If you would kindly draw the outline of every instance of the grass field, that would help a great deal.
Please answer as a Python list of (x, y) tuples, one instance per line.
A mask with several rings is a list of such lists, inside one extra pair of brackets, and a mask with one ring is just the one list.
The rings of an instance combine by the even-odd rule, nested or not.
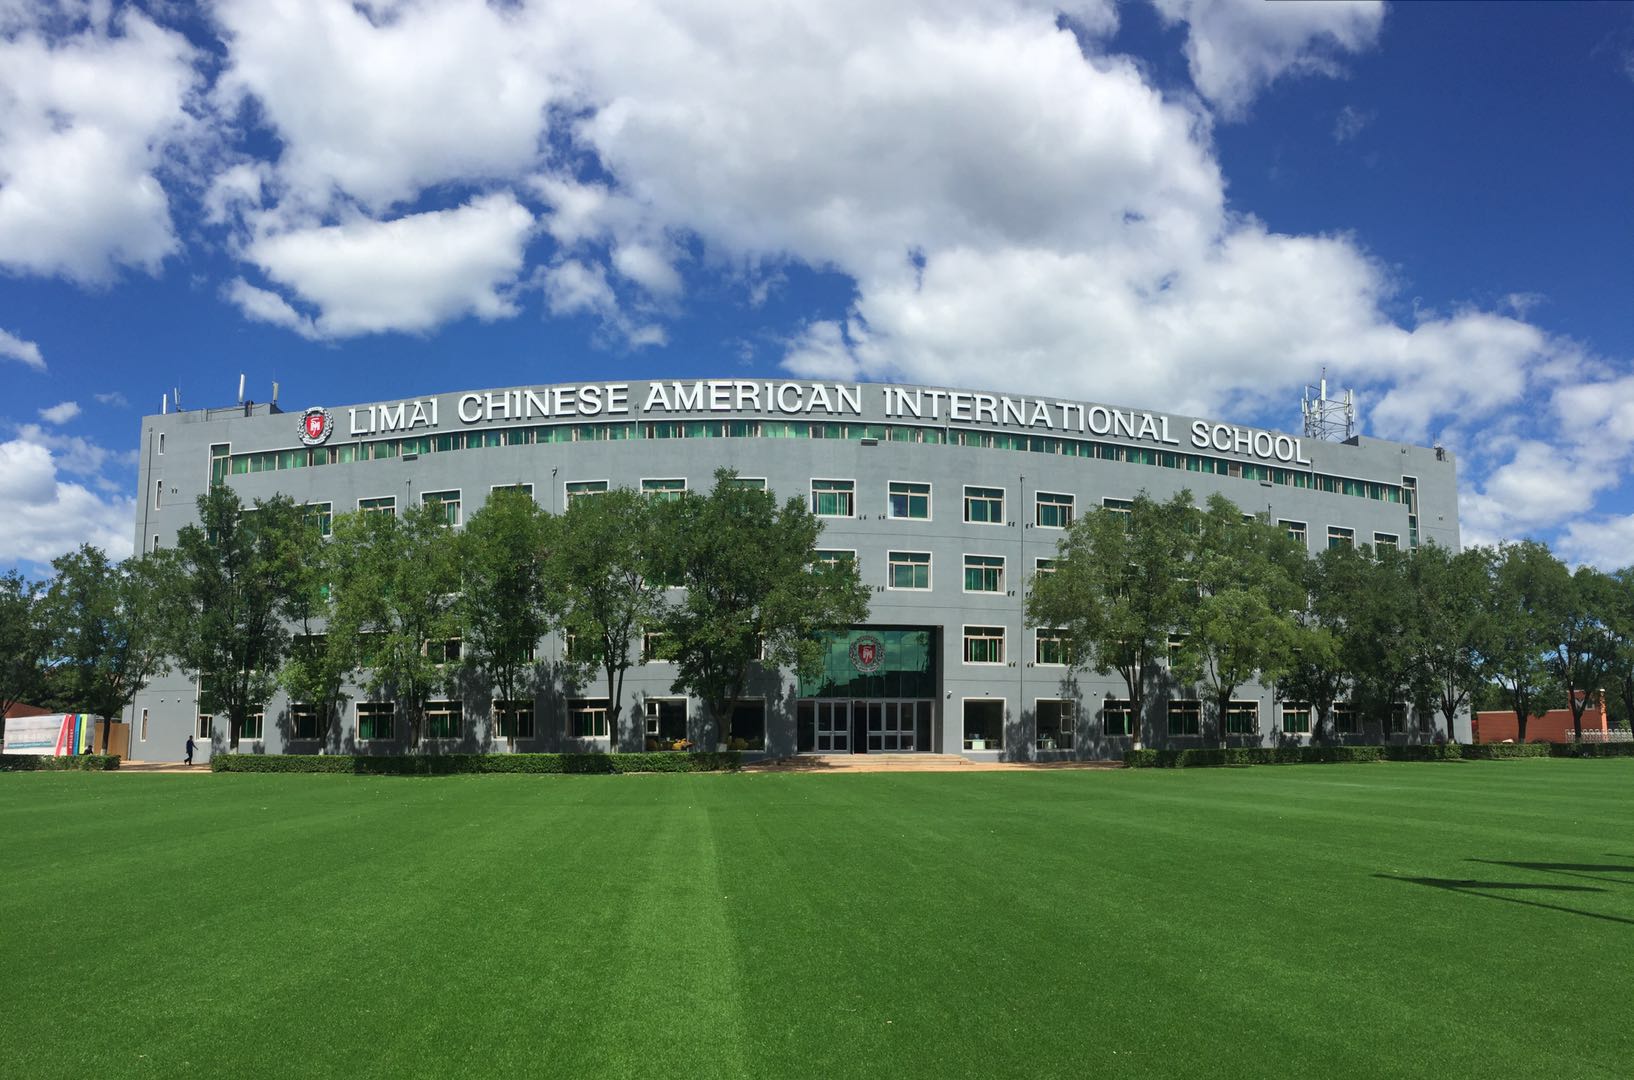
[(1039, 773), (405, 778), (31, 774), (0, 776), (0, 1075), (20, 1077), (266, 1076), (1085, 1077), (1627, 1077), (1634, 1074), (1634, 760), (1510, 762)]

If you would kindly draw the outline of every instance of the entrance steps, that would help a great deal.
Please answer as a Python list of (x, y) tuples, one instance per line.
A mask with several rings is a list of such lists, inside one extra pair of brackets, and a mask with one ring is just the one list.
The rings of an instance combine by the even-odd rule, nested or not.
[(1041, 763), (977, 761), (959, 755), (910, 752), (906, 753), (824, 754), (804, 754), (786, 758), (765, 760), (744, 765), (743, 772), (862, 773), (895, 772), (951, 772), (1122, 768), (1121, 762), (1110, 761), (1060, 762)]

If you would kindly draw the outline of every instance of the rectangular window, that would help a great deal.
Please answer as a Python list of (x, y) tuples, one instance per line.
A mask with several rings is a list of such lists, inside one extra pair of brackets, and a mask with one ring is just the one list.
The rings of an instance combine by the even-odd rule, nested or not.
[(154, 534), (151, 539), (151, 551), (156, 552), (160, 549), (160, 538), (159, 534)]
[(1074, 508), (1074, 495), (1068, 494), (1038, 492), (1036, 498), (1036, 523), (1038, 527), (1062, 529), (1068, 528), (1072, 523)]
[(1289, 537), (1303, 546), (1307, 544), (1307, 523), (1289, 520), (1279, 520), (1279, 525), (1286, 530)]
[(1350, 528), (1329, 526), (1327, 536), (1327, 546), (1329, 550), (1343, 547), (1354, 547), (1354, 530)]
[(382, 497), (378, 498), (367, 498), (358, 500), (358, 509), (360, 513), (365, 514), (381, 513), (389, 516), (395, 514), (395, 497)]
[(535, 730), (534, 723), (534, 702), (530, 700), (506, 701), (497, 699), (494, 703), (495, 725), (496, 735), (501, 738), (514, 739), (533, 739)]
[(641, 663), (670, 663), (674, 661), (666, 656), (667, 639), (669, 635), (661, 631), (647, 631), (642, 634)]
[(359, 701), (357, 707), (358, 741), (387, 740), (395, 739), (395, 707), (393, 702), (373, 701)]
[(856, 554), (854, 550), (838, 549), (816, 549), (814, 553), (813, 564), (817, 567), (824, 567), (838, 569), (856, 562)]
[(318, 740), (324, 735), (320, 728), (318, 711), (315, 705), (304, 703), (291, 703), (289, 709), (292, 740)]
[(645, 479), (641, 480), (643, 493), (650, 495), (662, 501), (672, 501), (680, 499), (685, 493), (687, 489), (687, 481), (683, 478), (678, 479)]
[(157, 509), (161, 508), (163, 483), (162, 479), (156, 479), (154, 483), (153, 500), (153, 508)]
[(427, 643), (426, 653), (433, 662), (439, 665), (459, 662), (462, 656), (462, 639), (457, 637)]
[(608, 716), (608, 699), (570, 699), (568, 703), (568, 714), (567, 730), (570, 737), (585, 739), (609, 737)]
[(930, 520), (931, 485), (927, 483), (904, 482), (893, 481), (889, 483), (889, 517), (895, 519)]
[(1001, 593), (1004, 588), (1005, 557), (965, 554), (964, 559), (964, 592)]
[(1004, 524), (1004, 489), (968, 486), (964, 488), (964, 521), (973, 523)]
[(851, 480), (813, 480), (811, 488), (812, 505), (814, 514), (824, 517), (853, 517), (855, 505), (855, 482)]
[(990, 626), (967, 626), (963, 628), (964, 662), (968, 664), (1001, 664), (1005, 663), (1004, 652), (1005, 628)]
[(196, 717), (195, 739), (202, 741), (208, 741), (212, 739), (213, 717), (207, 714), (201, 714)]
[(1035, 664), (1043, 666), (1064, 666), (1070, 664), (1070, 647), (1064, 629), (1039, 627), (1035, 632)]
[(462, 703), (458, 701), (434, 701), (426, 702), (425, 715), (425, 736), (431, 739), (457, 739), (461, 737), (462, 719)]
[(211, 485), (218, 485), (224, 482), (231, 465), (231, 444), (212, 444), (210, 448), (211, 476)]
[(491, 494), (508, 491), (519, 492), (526, 495), (530, 498), (533, 496), (533, 485), (530, 483), (517, 483), (508, 485), (493, 485), (491, 488)]
[(422, 495), (422, 505), (431, 511), (438, 521), (447, 526), (452, 527), (461, 525), (461, 493), (458, 489), (449, 491), (427, 492)]
[(1103, 509), (1110, 512), (1125, 515), (1132, 515), (1132, 500), (1109, 498), (1103, 498)]
[(1057, 560), (1053, 558), (1039, 558), (1035, 560), (1035, 573), (1039, 574), (1054, 573), (1057, 566)]
[(332, 532), (333, 508), (330, 502), (306, 503), (303, 508), (303, 519), (308, 526), (316, 528), (319, 534), (323, 536), (330, 536)]
[(1407, 731), (1408, 709), (1406, 703), (1393, 703), (1390, 708), (1389, 719), (1389, 733), (1393, 735), (1403, 734)]
[(930, 590), (931, 554), (926, 552), (890, 551), (888, 555), (888, 573), (887, 588), (894, 590)]
[(575, 498), (608, 492), (609, 486), (608, 481), (602, 480), (600, 481), (570, 481), (565, 483), (565, 505), (570, 507)]
[(1070, 700), (1058, 699), (1038, 699), (1035, 704), (1036, 745), (1039, 750), (1070, 750), (1074, 748), (1076, 730), (1076, 703)]
[(766, 490), (767, 482), (765, 478), (738, 477), (731, 480), (728, 486), (732, 488), (750, 490)]
[(161, 456), (165, 454), (166, 442), (166, 436), (164, 432), (159, 432), (157, 435), (157, 442), (156, 453)]
[(1169, 701), (1167, 706), (1168, 734), (1172, 736), (1194, 736), (1200, 734), (1201, 726), (1201, 707), (1199, 701), (1178, 699)]
[(1335, 731), (1340, 734), (1358, 734), (1360, 730), (1357, 716), (1349, 702), (1335, 701), (1331, 706), (1330, 714)]
[(149, 710), (145, 708), (141, 710), (139, 741), (146, 741), (148, 737), (148, 730)]
[(688, 729), (687, 700), (683, 698), (649, 698), (644, 701), (644, 713), (646, 745), (647, 750), (679, 750), (688, 748)]
[(1127, 736), (1133, 733), (1133, 712), (1131, 700), (1107, 697), (1103, 709), (1103, 733), (1108, 736)]
[(256, 741), (263, 739), (264, 721), (264, 711), (258, 711), (247, 714), (240, 732), (240, 739)]
[(1399, 550), (1399, 537), (1395, 534), (1375, 532), (1373, 545), (1376, 550)]
[(1226, 733), (1232, 735), (1257, 735), (1259, 730), (1257, 701), (1230, 701), (1226, 707), (1225, 726)]
[(1281, 707), (1282, 711), (1282, 729), (1284, 733), (1294, 735), (1308, 735), (1311, 729), (1311, 705), (1305, 702), (1284, 702)]

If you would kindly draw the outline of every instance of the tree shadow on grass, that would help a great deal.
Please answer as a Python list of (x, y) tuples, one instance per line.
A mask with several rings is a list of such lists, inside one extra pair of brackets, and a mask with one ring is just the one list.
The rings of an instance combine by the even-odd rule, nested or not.
[(1509, 891), (1571, 893), (1606, 893), (1606, 889), (1588, 886), (1542, 883), (1484, 881), (1469, 879), (1448, 879), (1425, 877), (1402, 877), (1386, 874), (1374, 874), (1376, 878), (1425, 886), (1463, 894), (1582, 916), (1598, 920), (1634, 926), (1634, 919), (1600, 913), (1501, 894)]
[(1479, 859), (1469, 859), (1470, 862), (1555, 874), (1611, 884), (1634, 885), (1634, 880), (1626, 880), (1620, 877), (1607, 877), (1599, 875), (1612, 874), (1623, 874), (1634, 875), (1634, 865), (1619, 864), (1569, 863), (1511, 861)]

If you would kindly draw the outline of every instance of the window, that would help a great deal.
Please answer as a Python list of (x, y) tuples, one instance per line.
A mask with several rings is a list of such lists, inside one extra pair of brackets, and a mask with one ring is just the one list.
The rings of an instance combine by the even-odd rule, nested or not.
[(196, 716), (195, 738), (201, 741), (207, 741), (212, 738), (213, 722), (213, 717), (207, 713)]
[(1389, 734), (1396, 735), (1405, 733), (1407, 729), (1408, 709), (1406, 703), (1393, 703), (1390, 708), (1389, 717)]
[(855, 482), (851, 480), (813, 480), (811, 491), (813, 511), (817, 516), (830, 517), (854, 517), (855, 495)]
[(148, 737), (148, 729), (149, 711), (146, 707), (141, 710), (139, 737), (140, 741), (146, 741)]
[(1305, 702), (1283, 702), (1282, 707), (1282, 729), (1284, 733), (1294, 735), (1308, 735), (1311, 729), (1311, 705)]
[(254, 712), (247, 714), (240, 730), (240, 740), (246, 740), (257, 741), (263, 739), (264, 723), (264, 711), (259, 710)]
[(518, 492), (524, 494), (530, 498), (533, 496), (533, 485), (530, 483), (517, 483), (508, 485), (495, 485), (491, 487), (491, 495), (501, 492)]
[(332, 532), (333, 508), (329, 501), (319, 503), (308, 503), (303, 506), (303, 519), (309, 527), (315, 527), (320, 535), (329, 536)]
[(440, 523), (450, 527), (460, 526), (461, 522), (461, 493), (458, 489), (449, 491), (427, 492), (422, 495), (422, 505), (429, 510)]
[(1338, 734), (1358, 734), (1360, 730), (1357, 715), (1349, 702), (1335, 701), (1331, 707), (1331, 716), (1334, 729)]
[(672, 659), (664, 655), (667, 648), (667, 642), (668, 634), (661, 631), (645, 631), (642, 636), (641, 659), (642, 663), (673, 663)]
[(642, 479), (642, 493), (650, 495), (661, 501), (672, 501), (680, 499), (685, 493), (687, 489), (686, 479)]
[(582, 739), (597, 738), (605, 738), (609, 736), (607, 699), (570, 699), (568, 703), (568, 712), (567, 731), (569, 736)]
[(645, 732), (648, 750), (681, 749), (688, 737), (687, 724), (687, 700), (683, 698), (649, 698), (644, 703)]
[(530, 700), (520, 700), (514, 701), (496, 700), (494, 704), (495, 722), (495, 733), (497, 737), (509, 739), (532, 739), (534, 735), (534, 703)]
[(575, 498), (608, 492), (609, 486), (608, 481), (602, 480), (600, 481), (570, 481), (565, 484), (565, 505), (570, 508)]
[(1132, 500), (1109, 498), (1103, 498), (1103, 510), (1127, 516), (1132, 514)]
[(1278, 524), (1285, 529), (1289, 537), (1303, 546), (1307, 544), (1307, 526), (1305, 522), (1301, 522), (1289, 520), (1280, 520)]
[(153, 509), (161, 509), (163, 483), (163, 479), (156, 479), (154, 483), (153, 502)]
[(1225, 730), (1228, 735), (1257, 735), (1259, 730), (1258, 717), (1258, 701), (1231, 701), (1226, 705)]
[(462, 719), (462, 703), (458, 701), (435, 700), (426, 702), (425, 717), (425, 737), (432, 739), (457, 739), (461, 737)]
[(1131, 700), (1107, 697), (1103, 709), (1103, 733), (1108, 736), (1127, 736), (1133, 734), (1133, 713)]
[(1036, 497), (1035, 520), (1038, 527), (1063, 529), (1068, 528), (1072, 523), (1074, 507), (1074, 496), (1065, 494), (1038, 492)]
[(1044, 666), (1063, 666), (1070, 663), (1070, 648), (1065, 629), (1040, 627), (1035, 632), (1035, 663)]
[(1169, 736), (1194, 736), (1200, 734), (1201, 709), (1199, 701), (1178, 699), (1169, 701), (1167, 706), (1168, 732)]
[(986, 751), (999, 750), (1003, 748), (1004, 704), (1002, 700), (975, 700), (964, 700), (963, 707), (964, 732), (963, 745), (964, 750)]
[(164, 431), (157, 433), (157, 442), (156, 451), (157, 455), (165, 455), (166, 437)]
[(901, 482), (894, 481), (889, 483), (888, 495), (889, 507), (889, 517), (895, 519), (930, 520), (931, 485), (927, 483)]
[(218, 485), (224, 482), (229, 472), (231, 464), (231, 444), (212, 444), (210, 448), (210, 472), (212, 485)]
[(382, 497), (380, 498), (372, 498), (358, 499), (358, 511), (365, 515), (378, 513), (390, 516), (395, 514), (395, 497)]
[(1035, 573), (1039, 574), (1054, 573), (1057, 568), (1057, 560), (1053, 558), (1039, 558), (1035, 560)]
[(1074, 749), (1076, 721), (1076, 703), (1070, 700), (1054, 699), (1038, 699), (1035, 703), (1036, 746), (1041, 750), (1070, 750)]
[(846, 566), (856, 562), (856, 551), (841, 549), (818, 549), (814, 551), (813, 566), (823, 568), (842, 569)]
[(160, 538), (159, 534), (153, 534), (151, 541), (151, 551), (156, 552), (160, 549)]
[(994, 488), (966, 486), (964, 490), (964, 518), (965, 522), (999, 524), (1004, 523), (1004, 489)]
[(970, 664), (1004, 664), (1004, 650), (1005, 628), (989, 626), (968, 626), (963, 627), (964, 641), (964, 662)]
[(1329, 526), (1327, 536), (1327, 546), (1330, 550), (1342, 547), (1354, 547), (1354, 530), (1349, 528)]
[(929, 590), (930, 586), (931, 554), (926, 552), (890, 551), (888, 555), (888, 575), (887, 588), (894, 590)]
[(1399, 537), (1394, 534), (1375, 532), (1373, 544), (1375, 550), (1399, 550)]
[(766, 490), (767, 482), (765, 478), (758, 478), (738, 477), (733, 479), (728, 483), (729, 488), (751, 490)]
[(387, 740), (395, 738), (395, 708), (393, 702), (369, 701), (359, 701), (357, 707), (358, 741)]
[(289, 709), (291, 740), (319, 740), (323, 734), (320, 726), (317, 706), (307, 703), (291, 703)]
[(1003, 591), (1003, 585), (1005, 561), (1004, 557), (966, 554), (964, 558), (964, 592), (975, 592), (998, 593)]
[(1180, 658), (1180, 654), (1185, 645), (1187, 634), (1169, 634), (1167, 644), (1167, 657), (1171, 668), (1177, 664)]
[(738, 750), (763, 750), (765, 746), (766, 703), (763, 699), (740, 700), (733, 703), (726, 741), (728, 748)]
[(440, 641), (428, 642), (426, 651), (429, 658), (435, 663), (440, 665), (459, 662), (462, 655), (462, 639), (457, 637)]

